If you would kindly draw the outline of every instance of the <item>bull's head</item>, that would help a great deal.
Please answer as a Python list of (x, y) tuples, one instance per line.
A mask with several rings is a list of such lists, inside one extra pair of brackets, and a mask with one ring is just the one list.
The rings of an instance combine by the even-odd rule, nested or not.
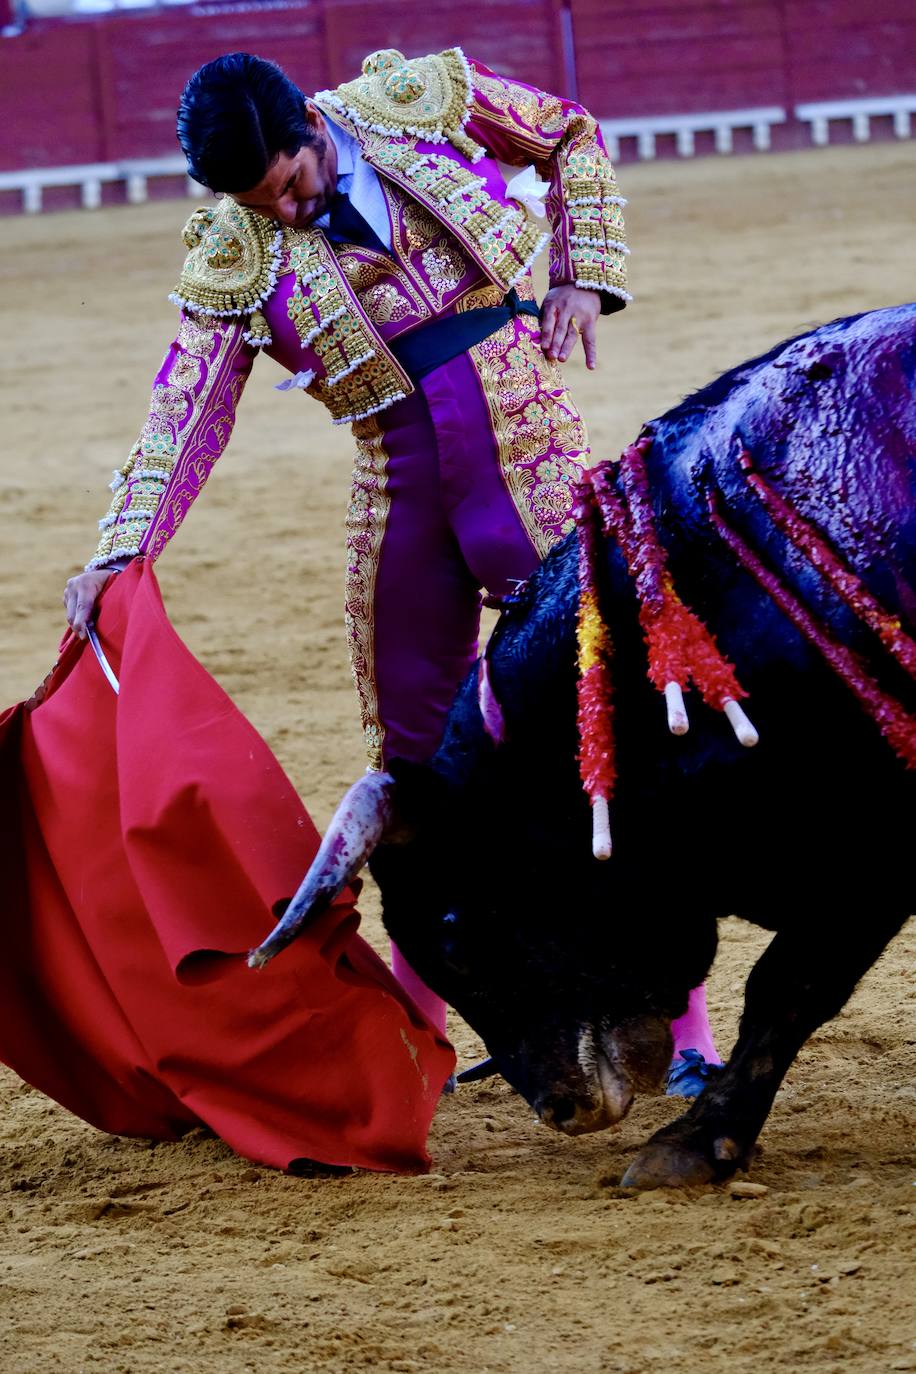
[[(386, 928), (414, 968), (480, 1035), (500, 1072), (529, 1101), (545, 1124), (572, 1135), (608, 1127), (625, 1116), (635, 1093), (658, 1085), (671, 1058), (670, 1019), (683, 1011), (695, 969), (679, 968), (670, 996), (661, 995), (657, 954), (632, 922), (614, 921), (598, 871), (608, 869), (588, 857), (588, 819), (582, 821), (585, 854), (564, 856), (555, 849), (540, 862), (537, 844), (526, 846), (524, 871), (509, 868), (504, 844), (487, 852), (486, 821), (429, 768), (400, 764), (392, 774), (367, 775), (350, 789), (333, 819), (316, 860), (274, 932), (250, 957), (251, 967), (260, 967), (287, 945), (368, 861), (382, 890)], [(644, 975), (647, 951), (652, 961), (652, 982)]]

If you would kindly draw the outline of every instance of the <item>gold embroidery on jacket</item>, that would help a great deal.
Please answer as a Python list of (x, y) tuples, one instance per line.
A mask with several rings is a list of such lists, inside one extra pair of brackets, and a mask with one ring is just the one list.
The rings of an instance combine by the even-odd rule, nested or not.
[[(345, 275), (370, 319), (374, 324), (383, 324), (408, 318), (412, 314), (421, 320), (428, 318), (429, 312), (422, 296), (406, 271), (390, 257), (374, 254), (367, 261), (361, 256), (371, 250), (357, 249), (340, 251), (336, 255)], [(394, 297), (400, 297), (400, 304)]]
[(501, 305), (505, 297), (500, 288), (492, 283), (482, 287), (471, 290), (456, 304), (456, 309), (460, 311), (487, 306), (491, 307)]
[[(440, 225), (426, 210), (407, 199), (399, 196), (398, 200), (400, 205), (407, 247), (410, 252), (426, 248), (440, 232)], [(389, 197), (392, 193), (391, 188), (386, 187)]]
[(623, 218), (624, 198), (620, 195), (612, 165), (601, 142), (596, 120), (578, 107), (564, 107), (558, 98), (491, 75), (474, 73), (474, 117), (507, 132), (518, 149), (518, 162), (529, 152), (541, 172), (551, 176), (552, 186), (547, 203), (548, 216), (556, 228), (550, 251), (549, 272), (552, 281), (572, 281), (580, 287), (607, 291), (629, 301), (626, 280), (627, 249)]
[(249, 316), (245, 340), (257, 346), (271, 343), (269, 332), (259, 308), (275, 291), (283, 233), (274, 222), (225, 196), (213, 207), (199, 208), (189, 219), (183, 232), (183, 239), (189, 250), (178, 284), (170, 299), (178, 305), (199, 315), (219, 318)]
[(377, 324), (397, 323), (409, 317), (414, 312), (410, 301), (398, 291), (397, 287), (388, 280), (377, 284), (361, 294), (361, 301), (369, 317)]
[(549, 235), (530, 222), (523, 209), (504, 206), (485, 190), (485, 180), (450, 156), (434, 153), (417, 154), (409, 145), (391, 142), (377, 152), (373, 160), (381, 170), (422, 201), (430, 202), (437, 218), (445, 224), (491, 277), (507, 291), (523, 276), (548, 241)]
[(167, 422), (178, 423), (186, 416), (190, 398), (179, 388), (170, 384), (156, 384), (153, 389), (150, 410), (150, 416), (159, 417)]
[(330, 91), (318, 92), (315, 102), (345, 116), (360, 128), (394, 136), (409, 134), (432, 143), (450, 142), (459, 152), (474, 162), (486, 151), (464, 132), (471, 98), (471, 72), (461, 49), (456, 47), (423, 57), (408, 59), (396, 49), (381, 50), (364, 59), (361, 76)]
[[(220, 335), (184, 320), (177, 339), (182, 348), (188, 344), (203, 351), (196, 358), (180, 351), (173, 359), (167, 381), (154, 385), (148, 418), (124, 465), (116, 472), (111, 485), (115, 495), (106, 515), (99, 523), (102, 534), (91, 568), (121, 556), (135, 556), (157, 517), (181, 450), (188, 445), (197, 422), (210, 411), (212, 394), (222, 378), (225, 363), (242, 344), (237, 327), (224, 327)], [(231, 425), (214, 416), (213, 421), (220, 448), (226, 443)], [(178, 380), (190, 378), (193, 363), (197, 386), (203, 381), (201, 392), (196, 396)], [(199, 474), (198, 486), (203, 485), (210, 466)]]
[(627, 249), (623, 215), (624, 200), (620, 195), (613, 168), (599, 140), (596, 123), (590, 116), (578, 115), (570, 122), (568, 132), (569, 146), (562, 170), (563, 201), (570, 218), (569, 251), (576, 285), (592, 289), (608, 289), (626, 299), (626, 261)]
[(586, 430), (564, 384), (558, 367), (545, 358), (539, 344), (539, 325), (528, 317), (520, 317), (469, 351), (479, 375), (490, 414), (503, 479), (532, 543), (541, 558), (572, 528), (573, 486), (581, 479), (582, 463), (588, 452)]
[(480, 269), (453, 236), (447, 234), (443, 226), (401, 186), (384, 178), (381, 182), (388, 206), (392, 229), (392, 246), (394, 254), (409, 267), (414, 288), (407, 293), (416, 301), (418, 321), (428, 319), (431, 314), (442, 309), (447, 296), (455, 292), (466, 279), (468, 285), (480, 276)]
[(184, 356), (178, 358), (170, 373), (170, 382), (181, 390), (192, 391), (200, 382), (203, 370), (200, 358), (192, 356)]
[(191, 318), (184, 318), (180, 326), (177, 338), (178, 346), (185, 352), (199, 358), (207, 358), (212, 353), (216, 339), (215, 330), (204, 327)]
[(338, 250), (337, 254), (341, 267), (354, 290), (358, 293), (363, 291), (375, 284), (386, 275), (386, 267), (379, 261), (366, 261), (349, 253)]
[(312, 383), (307, 390), (329, 408), (336, 424), (367, 418), (407, 395), (414, 389), (408, 377), (364, 315), (341, 266), (320, 230), (301, 231), (286, 231), (290, 267), (296, 280), (286, 307), (304, 346), (313, 348), (326, 374)]
[(468, 265), (457, 247), (443, 239), (422, 253), (422, 263), (432, 286), (440, 295), (444, 295), (457, 287), (468, 272)]

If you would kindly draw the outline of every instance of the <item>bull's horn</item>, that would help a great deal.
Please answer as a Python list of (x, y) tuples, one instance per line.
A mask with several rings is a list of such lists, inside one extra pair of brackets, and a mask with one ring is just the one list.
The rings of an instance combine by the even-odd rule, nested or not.
[(312, 865), (281, 920), (265, 941), (248, 955), (249, 968), (261, 968), (296, 937), (309, 920), (326, 909), (349, 881), (358, 874), (392, 823), (395, 780), (387, 773), (371, 773), (363, 777), (350, 788), (335, 813)]

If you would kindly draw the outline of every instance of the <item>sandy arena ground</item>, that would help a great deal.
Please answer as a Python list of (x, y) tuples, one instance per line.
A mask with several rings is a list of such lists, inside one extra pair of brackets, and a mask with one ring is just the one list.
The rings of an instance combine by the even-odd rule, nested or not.
[[(640, 1141), (680, 1109), (674, 1099), (641, 1100), (618, 1132), (569, 1142), (532, 1125), (532, 1112), (501, 1083), (464, 1089), (443, 1104), (431, 1134), (435, 1172), (425, 1178), (292, 1179), (248, 1164), (202, 1133), (170, 1146), (104, 1137), (0, 1070), (0, 1369), (1, 1373), (206, 1374), (217, 1371), (567, 1371), (571, 1374), (669, 1374), (680, 1365), (710, 1373), (771, 1370), (850, 1374), (916, 1369), (916, 1296), (913, 1229), (916, 1029), (912, 922), (841, 1015), (807, 1046), (778, 1098), (751, 1178), (768, 1191), (744, 1200), (718, 1189), (628, 1198), (614, 1186)], [(615, 452), (650, 418), (723, 369), (818, 321), (913, 298), (916, 143), (625, 168), (637, 305), (602, 327), (603, 370), (590, 377), (578, 363), (569, 370), (599, 456)], [(91, 555), (111, 469), (121, 463), (145, 415), (149, 384), (175, 319), (165, 296), (178, 272), (183, 204), (0, 221), (5, 377), (0, 503), (0, 702), (27, 696), (49, 668), (62, 626), (61, 585)], [(342, 526), (349, 471), (349, 440), (314, 405), (271, 389), (280, 373), (267, 361), (256, 368), (228, 456), (157, 569), (173, 620), (188, 642), (268, 739), (322, 825), (363, 762), (341, 628)], [(710, 986), (720, 1044), (732, 1041), (745, 975), (767, 937), (729, 920)], [(463, 1063), (480, 1053), (472, 1033), (456, 1022), (453, 1035)], [(367, 890), (365, 932), (381, 945), (375, 895)]]

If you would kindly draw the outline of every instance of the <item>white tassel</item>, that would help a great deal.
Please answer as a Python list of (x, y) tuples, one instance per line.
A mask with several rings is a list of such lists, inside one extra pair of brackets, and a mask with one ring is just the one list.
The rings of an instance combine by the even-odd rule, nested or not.
[(759, 742), (759, 734), (738, 702), (733, 699), (728, 699), (724, 704), (724, 712), (739, 742), (746, 747), (753, 747)]
[(598, 860), (604, 861), (610, 858), (612, 853), (612, 843), (610, 831), (608, 800), (603, 797), (598, 797), (592, 803), (592, 819), (593, 827), (592, 848), (593, 856)]
[(682, 689), (677, 682), (672, 681), (666, 684), (664, 691), (667, 713), (668, 729), (674, 736), (681, 736), (687, 733), (689, 729), (689, 722), (685, 706)]

